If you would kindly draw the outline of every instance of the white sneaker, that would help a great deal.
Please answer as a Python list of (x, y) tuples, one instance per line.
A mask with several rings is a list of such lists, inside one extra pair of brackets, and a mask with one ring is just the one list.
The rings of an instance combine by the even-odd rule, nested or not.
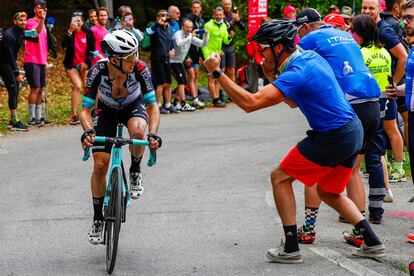
[(191, 112), (197, 110), (195, 109), (197, 108), (193, 107), (187, 103), (181, 108), (181, 111)]
[(103, 241), (102, 237), (103, 229), (103, 221), (99, 220), (95, 220), (93, 223), (91, 228), (88, 234), (88, 239), (91, 244), (97, 245), (102, 243)]
[(280, 263), (294, 264), (295, 263), (302, 263), (303, 259), (300, 250), (296, 251), (297, 252), (286, 253), (284, 250), (284, 245), (283, 240), (280, 245), (278, 247), (269, 249), (266, 253), (266, 256), (270, 261)]
[(182, 105), (180, 103), (176, 103), (178, 104), (174, 105), (174, 108), (177, 110), (181, 110), (182, 109)]
[(144, 191), (144, 187), (142, 185), (142, 177), (141, 173), (136, 172), (132, 172), (131, 174), (130, 172), (130, 190), (129, 188), (130, 197), (133, 199), (137, 199), (142, 195)]
[(193, 100), (192, 104), (195, 108), (200, 109), (206, 108), (205, 107), (206, 105), (201, 101), (197, 98)]
[(383, 201), (389, 203), (393, 202), (393, 195), (391, 189), (387, 191), (386, 192), (385, 196), (383, 200)]

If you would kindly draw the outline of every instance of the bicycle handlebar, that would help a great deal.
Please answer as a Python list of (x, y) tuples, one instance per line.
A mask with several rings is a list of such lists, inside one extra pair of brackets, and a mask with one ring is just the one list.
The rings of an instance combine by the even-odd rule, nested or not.
[[(94, 141), (98, 143), (105, 143), (107, 142), (121, 146), (128, 144), (136, 145), (149, 146), (149, 141), (145, 140), (134, 139), (120, 138), (114, 138), (102, 136), (96, 136)], [(156, 151), (154, 150), (150, 150), (150, 155), (147, 164), (150, 167), (156, 164)], [(83, 161), (87, 161), (89, 159), (90, 155), (90, 147), (86, 147), (84, 153), (84, 155), (82, 159)]]

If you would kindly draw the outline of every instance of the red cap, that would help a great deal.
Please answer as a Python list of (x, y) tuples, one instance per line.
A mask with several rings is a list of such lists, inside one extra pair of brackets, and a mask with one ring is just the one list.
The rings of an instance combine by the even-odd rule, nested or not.
[(283, 15), (287, 15), (289, 13), (297, 10), (298, 9), (290, 5), (289, 5), (285, 7), (283, 11)]
[(326, 23), (334, 27), (344, 27), (345, 25), (345, 21), (343, 17), (337, 14), (333, 13), (328, 15), (322, 20)]

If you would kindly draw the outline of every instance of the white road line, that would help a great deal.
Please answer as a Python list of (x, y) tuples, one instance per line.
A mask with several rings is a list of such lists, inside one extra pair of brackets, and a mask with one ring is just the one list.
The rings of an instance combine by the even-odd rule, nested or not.
[(359, 276), (364, 276), (366, 275), (373, 276), (382, 275), (358, 263), (351, 260), (332, 250), (326, 248), (316, 247), (309, 247), (308, 249), (317, 254), (323, 257), (333, 263), (338, 265), (343, 268)]
[(265, 194), (265, 199), (268, 206), (276, 211), (276, 214), (275, 219), (276, 223), (280, 225), (282, 224), (279, 215), (277, 213), (275, 203), (274, 204), (273, 192), (271, 191), (266, 191)]

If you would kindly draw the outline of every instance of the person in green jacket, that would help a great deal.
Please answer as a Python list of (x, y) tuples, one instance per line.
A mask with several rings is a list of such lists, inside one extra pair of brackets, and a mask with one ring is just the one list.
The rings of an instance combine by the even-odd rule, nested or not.
[[(223, 43), (228, 44), (231, 42), (234, 35), (234, 31), (229, 32), (226, 24), (223, 19), (224, 15), (223, 8), (219, 5), (214, 11), (213, 18), (204, 25), (205, 30), (209, 30), (208, 31), (210, 37), (207, 46), (202, 48), (202, 52), (205, 60), (210, 54), (216, 53), (222, 55), (222, 47)], [(210, 94), (213, 99), (213, 103), (215, 107), (224, 107), (225, 103), (220, 100), (219, 95), (220, 84), (212, 75), (208, 75), (208, 87)]]

